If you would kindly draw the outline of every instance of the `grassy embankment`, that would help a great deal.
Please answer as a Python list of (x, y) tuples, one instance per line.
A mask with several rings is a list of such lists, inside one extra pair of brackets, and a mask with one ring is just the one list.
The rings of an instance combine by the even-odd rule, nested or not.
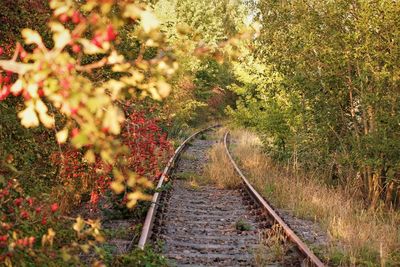
[[(326, 185), (314, 175), (299, 172), (295, 173), (285, 167), (275, 163), (263, 152), (261, 141), (256, 135), (248, 131), (240, 130), (235, 130), (232, 134), (233, 143), (231, 149), (240, 166), (247, 174), (248, 178), (259, 192), (276, 207), (289, 210), (297, 217), (316, 221), (326, 232), (330, 239), (328, 247), (312, 249), (331, 265), (338, 266), (399, 266), (400, 262), (400, 213), (394, 211), (372, 210), (366, 209), (364, 201), (353, 194), (351, 188), (335, 187)], [(231, 187), (237, 181), (233, 177), (226, 158), (223, 145), (218, 143), (210, 152), (211, 161), (207, 168), (217, 184), (221, 186)]]

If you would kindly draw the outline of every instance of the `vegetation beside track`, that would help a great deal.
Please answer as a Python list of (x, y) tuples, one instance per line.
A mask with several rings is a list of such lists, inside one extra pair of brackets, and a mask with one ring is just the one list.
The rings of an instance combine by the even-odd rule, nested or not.
[[(288, 210), (296, 217), (317, 222), (324, 230), (329, 238), (329, 243), (321, 247), (313, 247), (314, 252), (333, 266), (347, 266), (351, 265), (360, 266), (396, 266), (399, 261), (398, 239), (399, 233), (400, 213), (396, 211), (378, 210), (372, 210), (367, 208), (362, 198), (345, 187), (333, 187), (320, 182), (319, 174), (296, 171), (287, 166), (277, 164), (265, 153), (261, 140), (257, 135), (249, 131), (239, 129), (232, 131), (232, 151), (240, 166), (245, 172), (248, 178), (256, 189), (277, 208)], [(220, 165), (219, 168), (224, 169), (226, 165)], [(222, 161), (216, 159), (215, 164)]]

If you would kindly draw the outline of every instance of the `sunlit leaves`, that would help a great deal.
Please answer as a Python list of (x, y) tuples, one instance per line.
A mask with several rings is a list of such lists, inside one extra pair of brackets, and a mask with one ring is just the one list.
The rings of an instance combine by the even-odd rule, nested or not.
[(9, 60), (0, 60), (0, 67), (5, 70), (8, 71), (22, 75), (26, 74), (29, 71), (33, 69), (33, 66), (30, 64), (21, 63)]
[(47, 246), (45, 245), (52, 246), (53, 246), (54, 238), (56, 234), (54, 230), (51, 228), (49, 228), (47, 234), (43, 235), (42, 240), (42, 246)]
[(59, 144), (62, 144), (66, 142), (68, 138), (68, 129), (66, 128), (58, 132), (57, 133), (56, 135), (57, 141)]
[(76, 222), (73, 224), (73, 228), (76, 232), (80, 233), (83, 229), (85, 227), (85, 223), (83, 219), (79, 216), (76, 218)]
[(157, 86), (158, 90), (159, 93), (162, 98), (166, 98), (169, 94), (171, 90), (171, 86), (167, 83), (163, 81), (161, 81), (161, 80), (157, 82)]
[(63, 25), (59, 23), (55, 22), (51, 22), (49, 25), (49, 26), (54, 33), (53, 39), (55, 44), (54, 47), (56, 50), (60, 50), (61, 51), (71, 40), (71, 35), (69, 31), (70, 30), (65, 29)]
[(151, 200), (151, 196), (145, 194), (139, 191), (135, 191), (137, 192), (129, 193), (127, 197), (128, 201), (127, 206), (128, 208), (132, 208), (136, 205), (138, 200)]
[(43, 45), (41, 35), (40, 37), (39, 33), (30, 29), (23, 29), (22, 31), (22, 35), (24, 39), (26, 44), (35, 44), (39, 46), (41, 46)]
[[(64, 145), (68, 140), (75, 148), (84, 150), (86, 161), (93, 163), (98, 158), (105, 162), (124, 169), (123, 179), (115, 178), (110, 187), (117, 193), (131, 190), (125, 187), (137, 187), (131, 191), (138, 192), (148, 186), (144, 181), (137, 183), (127, 173), (124, 164), (120, 159), (126, 152), (117, 136), (121, 133), (121, 126), (125, 120), (124, 115), (119, 105), (127, 99), (142, 99), (149, 97), (161, 101), (170, 95), (172, 88), (170, 81), (178, 68), (173, 52), (160, 28), (160, 22), (149, 8), (143, 4), (120, 1), (87, 1), (80, 6), (71, 0), (53, 0), (50, 5), (53, 10), (53, 16), (48, 25), (52, 34), (53, 46), (44, 47), (41, 36), (33, 30), (24, 29), (22, 33), (26, 45), (36, 44), (38, 48), (25, 50), (18, 46), (15, 57), (10, 60), (0, 62), (0, 68), (20, 74), (10, 90), (14, 95), (23, 94), (25, 107), (18, 115), (24, 127), (35, 127), (40, 123), (49, 128), (56, 126), (53, 111), (54, 107), (63, 118), (55, 131), (57, 142)], [(129, 41), (139, 43), (138, 54), (133, 58), (119, 50), (122, 39), (120, 30), (127, 25), (132, 26), (129, 30)], [(137, 193), (131, 197), (131, 205), (143, 197)], [(123, 16), (116, 16), (112, 10), (120, 10)], [(74, 18), (74, 14), (79, 14), (78, 19)]]
[(124, 117), (121, 111), (116, 107), (109, 107), (107, 111), (106, 112), (103, 122), (103, 128), (107, 129), (110, 133), (117, 135), (120, 133), (120, 125), (124, 119)]
[(109, 57), (108, 58), (108, 63), (112, 65), (115, 64), (119, 63), (123, 63), (124, 62), (124, 58), (123, 56), (118, 54), (116, 51), (112, 51)]
[(149, 33), (153, 30), (157, 29), (159, 26), (160, 25), (158, 20), (152, 12), (146, 11), (142, 11), (140, 15), (141, 19), (141, 24), (145, 33)]
[(120, 193), (124, 192), (125, 188), (124, 184), (122, 182), (118, 181), (113, 181), (112, 183), (111, 181), (110, 187), (116, 194), (120, 194)]
[(48, 112), (48, 109), (46, 105), (39, 99), (38, 99), (35, 104), (35, 108), (39, 115), (40, 120), (43, 124), (44, 126), (48, 128), (52, 128), (53, 127), (55, 122), (54, 117), (50, 116), (47, 112)]
[(88, 40), (86, 39), (80, 39), (79, 41), (83, 46), (83, 52), (89, 55), (97, 54), (102, 53), (106, 52), (105, 51), (102, 47), (97, 46)]
[(23, 83), (21, 79), (18, 79), (11, 87), (11, 93), (13, 93), (15, 95), (21, 94), (20, 93), (23, 88)]
[(39, 125), (39, 120), (34, 107), (33, 103), (29, 105), (24, 109), (24, 110), (18, 113), (18, 117), (21, 119), (21, 124), (25, 127), (27, 128), (36, 127)]

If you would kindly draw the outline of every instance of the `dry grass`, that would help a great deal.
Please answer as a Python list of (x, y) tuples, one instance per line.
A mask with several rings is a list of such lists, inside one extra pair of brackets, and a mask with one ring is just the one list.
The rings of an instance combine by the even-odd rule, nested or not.
[(204, 172), (204, 176), (208, 177), (212, 182), (216, 184), (216, 186), (220, 188), (233, 189), (237, 188), (241, 182), (240, 177), (238, 177), (234, 170), (231, 166), (229, 159), (226, 154), (224, 146), (222, 143), (218, 143), (212, 147), (209, 152), (209, 161), (205, 167)]
[(204, 186), (209, 184), (213, 182), (208, 178), (209, 177), (203, 175), (199, 175), (193, 172), (183, 172), (175, 174), (177, 179), (184, 180), (187, 187), (188, 188), (195, 190), (199, 189), (201, 187), (199, 186)]
[(283, 229), (279, 224), (274, 224), (270, 229), (266, 229), (260, 233), (260, 242), (258, 246), (253, 253), (256, 266), (266, 266), (278, 263), (284, 264), (284, 258), (288, 251), (289, 247), (288, 241)]
[(236, 141), (232, 148), (234, 156), (238, 159), (240, 165), (248, 174), (251, 181), (258, 191), (276, 206), (292, 210), (295, 216), (316, 220), (327, 232), (331, 239), (330, 244), (325, 253), (326, 258), (332, 265), (343, 266), (400, 266), (400, 214), (396, 212), (366, 210), (361, 199), (349, 194), (347, 190), (329, 187), (305, 174), (299, 174), (295, 175), (286, 169), (273, 163), (261, 150), (261, 143), (257, 136), (249, 132), (236, 130), (231, 138)]

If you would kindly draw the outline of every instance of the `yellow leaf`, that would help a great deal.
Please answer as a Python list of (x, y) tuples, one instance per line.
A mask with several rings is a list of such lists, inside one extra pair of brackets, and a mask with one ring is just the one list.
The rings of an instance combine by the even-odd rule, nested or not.
[(6, 267), (12, 267), (13, 265), (13, 264), (10, 257), (6, 257), (5, 260), (5, 262), (4, 263)]
[(56, 135), (57, 141), (60, 145), (61, 144), (65, 143), (68, 137), (68, 130), (69, 129), (65, 128), (64, 129), (58, 132), (57, 133)]
[(92, 228), (97, 230), (101, 229), (101, 221), (98, 219), (94, 220), (90, 219), (89, 218), (88, 223)]
[(103, 161), (109, 164), (113, 164), (114, 162), (114, 160), (111, 155), (111, 151), (109, 150), (102, 150), (100, 153), (100, 155)]
[(158, 81), (157, 84), (157, 86), (159, 94), (162, 98), (166, 98), (170, 93), (171, 89), (171, 86), (167, 83), (163, 81)]
[(61, 256), (64, 261), (69, 261), (72, 257), (68, 252), (66, 249), (61, 249)]
[(47, 242), (51, 246), (53, 245), (53, 241), (56, 233), (54, 231), (52, 228), (49, 228), (48, 231), (48, 233), (42, 236), (42, 246), (44, 246)]
[(120, 182), (115, 181), (111, 182), (110, 186), (113, 191), (117, 194), (118, 194), (122, 193), (125, 189), (124, 185)]
[(152, 12), (148, 11), (142, 11), (141, 14), (141, 24), (143, 29), (145, 33), (149, 33), (153, 30), (158, 28), (160, 24), (158, 20)]
[(117, 107), (112, 106), (107, 109), (103, 122), (103, 127), (108, 129), (110, 133), (117, 135), (120, 133), (120, 124), (123, 120), (124, 119), (123, 114)]
[(134, 19), (136, 19), (140, 17), (140, 13), (143, 11), (135, 4), (130, 4), (125, 7), (125, 10), (123, 14), (124, 17), (128, 17)]
[(47, 106), (39, 99), (38, 99), (35, 104), (36, 111), (39, 113), (46, 113), (48, 110)]
[(65, 29), (60, 23), (53, 22), (49, 24), (50, 27), (54, 33), (53, 39), (55, 44), (54, 48), (58, 50), (62, 50), (71, 40), (71, 35), (69, 31), (70, 30)]
[(65, 13), (69, 10), (69, 7), (68, 6), (61, 3), (59, 3), (60, 5), (56, 10), (55, 7), (56, 7), (55, 3), (57, 2), (55, 1), (50, 1), (50, 5), (52, 9), (55, 9), (54, 12), (54, 16), (58, 16)]
[(12, 60), (0, 60), (0, 67), (5, 70), (8, 71), (22, 75), (29, 71), (33, 68), (33, 64), (28, 64), (16, 62)]
[(84, 39), (79, 39), (79, 42), (82, 44), (84, 53), (89, 55), (103, 53), (105, 52), (104, 49), (101, 48), (95, 45), (88, 40)]
[(112, 5), (112, 3), (108, 3), (104, 2), (103, 4), (102, 2), (101, 9), (102, 14), (104, 14), (104, 15), (110, 12)]
[(125, 179), (123, 175), (119, 170), (115, 169), (113, 171), (114, 179), (120, 182), (124, 181)]
[(84, 158), (90, 163), (94, 163), (95, 161), (95, 155), (93, 151), (92, 150), (88, 150), (85, 154)]
[(81, 248), (84, 253), (87, 254), (89, 252), (90, 246), (87, 244), (84, 244), (80, 245)]
[(160, 95), (158, 91), (155, 87), (150, 87), (148, 90), (150, 93), (153, 99), (156, 100), (160, 101), (162, 100)]
[(45, 127), (50, 128), (54, 126), (55, 121), (53, 117), (48, 115), (47, 113), (48, 109), (46, 105), (39, 99), (36, 101), (35, 108), (36, 110), (39, 114), (40, 121), (44, 124)]
[(136, 184), (137, 176), (136, 174), (130, 174), (128, 179), (127, 181), (127, 185), (132, 188)]
[(143, 194), (142, 192), (138, 191), (131, 193), (128, 194), (127, 199), (129, 200), (127, 204), (128, 209), (129, 208), (133, 208), (136, 204), (138, 200), (151, 200), (151, 196), (149, 195)]
[(30, 29), (23, 29), (22, 31), (22, 35), (25, 40), (26, 44), (36, 44), (39, 46), (43, 45), (42, 44), (42, 39), (38, 32), (35, 31)]
[(38, 92), (38, 84), (36, 83), (32, 83), (27, 86), (27, 90), (31, 97), (32, 96), (34, 98), (36, 98), (38, 95), (37, 90)]
[(83, 219), (79, 216), (78, 216), (76, 220), (76, 223), (73, 224), (73, 228), (77, 233), (78, 231), (78, 233), (82, 231), (85, 225), (85, 223)]
[(108, 58), (108, 63), (111, 64), (123, 63), (124, 61), (124, 56), (122, 55), (117, 55), (119, 54), (115, 51), (112, 51), (109, 57)]
[(17, 95), (21, 92), (23, 85), (23, 83), (21, 79), (18, 79), (11, 87), (10, 89), (11, 93), (15, 94), (13, 95)]
[(112, 92), (112, 94), (111, 96), (114, 101), (118, 96), (119, 98), (119, 94), (121, 90), (121, 89), (125, 87), (125, 83), (112, 79), (108, 81), (107, 81), (105, 85), (103, 86)]
[(30, 105), (24, 110), (18, 113), (18, 117), (21, 119), (21, 123), (25, 128), (35, 127), (39, 125), (39, 120), (35, 111), (34, 108), (33, 104), (31, 105)]
[(103, 235), (99, 234), (97, 235), (95, 235), (95, 239), (97, 242), (104, 243), (105, 241), (105, 239)]
[(127, 71), (130, 67), (131, 65), (128, 63), (124, 63), (126, 64), (121, 64), (113, 65), (112, 67), (112, 71), (115, 72), (123, 72)]
[(126, 204), (129, 209), (133, 208), (137, 203), (137, 200), (135, 199), (133, 200), (131, 200), (126, 203), (128, 204)]
[(51, 116), (46, 113), (39, 113), (39, 116), (40, 120), (46, 128), (50, 128), (54, 127), (55, 123), (55, 121), (54, 117)]
[(152, 182), (145, 177), (140, 177), (142, 178), (137, 179), (136, 183), (137, 181), (137, 183), (142, 185), (143, 187), (152, 188), (154, 186)]

